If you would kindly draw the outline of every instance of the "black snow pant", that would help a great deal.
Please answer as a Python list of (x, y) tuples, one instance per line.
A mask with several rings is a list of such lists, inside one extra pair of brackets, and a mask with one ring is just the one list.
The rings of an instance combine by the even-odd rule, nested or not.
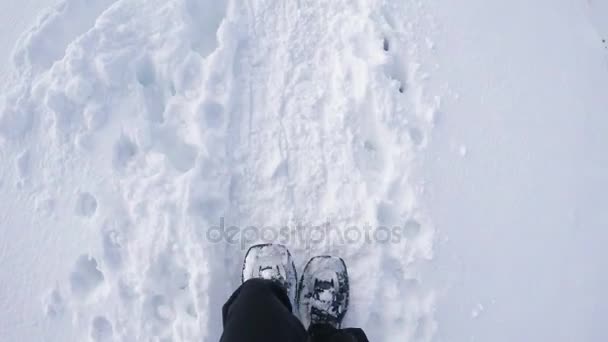
[(356, 328), (338, 329), (326, 324), (313, 324), (307, 332), (297, 317), (292, 314), (292, 306), (285, 290), (272, 281), (255, 278), (247, 281), (238, 288), (227, 301), (222, 310), (224, 330), (220, 342), (344, 342), (369, 342), (363, 330)]

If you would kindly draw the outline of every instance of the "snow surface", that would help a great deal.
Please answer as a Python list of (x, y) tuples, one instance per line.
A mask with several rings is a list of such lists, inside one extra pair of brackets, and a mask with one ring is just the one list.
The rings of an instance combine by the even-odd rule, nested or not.
[[(340, 237), (372, 227), (398, 227), (388, 242), (377, 237), (349, 243), (330, 239), (286, 240), (299, 270), (315, 254), (343, 256), (350, 270), (351, 304), (343, 325), (364, 327), (372, 341), (607, 341), (603, 318), (608, 312), (607, 252), (608, 128), (608, 4), (599, 0), (528, 1), (490, 2), (481, 0), (447, 1), (338, 0), (334, 1), (65, 0), (50, 8), (17, 40), (8, 65), (0, 71), (4, 81), (0, 107), (0, 341), (91, 341), (217, 340), (221, 332), (220, 307), (240, 281), (242, 259), (249, 244), (263, 238), (245, 236), (246, 227), (295, 228), (306, 236), (331, 226)], [(11, 14), (21, 18), (32, 8), (54, 2), (31, 1), (22, 6), (2, 4), (10, 13), (2, 16), (2, 38), (7, 44), (16, 40)], [(236, 241), (216, 241), (217, 226), (239, 227)]]
[(34, 23), (41, 12), (45, 12), (45, 9), (49, 6), (58, 3), (60, 0), (22, 0), (18, 1), (6, 1), (0, 2), (0, 82), (5, 83), (12, 72), (11, 53), (12, 49), (20, 35), (24, 31)]

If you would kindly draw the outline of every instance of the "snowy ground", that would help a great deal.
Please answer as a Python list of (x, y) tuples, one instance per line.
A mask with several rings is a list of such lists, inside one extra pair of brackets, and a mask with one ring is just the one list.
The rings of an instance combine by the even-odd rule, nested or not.
[[(309, 257), (325, 252), (342, 256), (349, 266), (353, 301), (345, 325), (364, 327), (372, 341), (604, 341), (608, 334), (601, 321), (608, 309), (605, 243), (608, 239), (604, 194), (608, 188), (608, 95), (607, 5), (599, 0), (490, 3), (480, 0), (468, 0), (457, 6), (449, 1), (328, 1), (66, 0), (48, 10), (17, 40), (10, 65), (1, 70), (6, 88), (0, 97), (0, 283), (0, 341), (217, 340), (221, 330), (220, 307), (237, 284), (245, 248), (265, 232), (288, 245), (300, 270)], [(236, 226), (233, 244), (214, 235), (222, 227)], [(17, 15), (46, 2), (29, 2), (25, 9), (4, 5)], [(13, 41), (17, 36), (7, 30), (2, 40)], [(286, 231), (302, 235), (278, 235)]]
[(11, 59), (11, 53), (15, 43), (23, 31), (27, 30), (36, 20), (36, 19), (46, 8), (59, 2), (59, 0), (22, 0), (20, 1), (4, 1), (0, 3), (0, 82), (4, 83), (8, 81), (7, 78), (11, 73), (12, 66)]

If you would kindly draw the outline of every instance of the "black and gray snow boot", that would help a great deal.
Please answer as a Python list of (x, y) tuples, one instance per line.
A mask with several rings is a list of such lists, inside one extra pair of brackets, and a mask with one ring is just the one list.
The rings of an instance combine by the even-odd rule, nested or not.
[(295, 302), (297, 279), (296, 269), (290, 253), (285, 246), (278, 244), (261, 244), (250, 247), (246, 254), (243, 266), (242, 275), (242, 283), (253, 278), (259, 278), (271, 280), (277, 283), (286, 290), (288, 297), (293, 305)]
[(335, 328), (339, 329), (348, 307), (349, 295), (349, 286), (347, 270), (345, 263), (341, 258), (330, 256), (318, 256), (313, 258), (306, 264), (298, 289), (298, 311), (301, 320), (307, 330), (311, 325), (320, 324), (327, 324)]

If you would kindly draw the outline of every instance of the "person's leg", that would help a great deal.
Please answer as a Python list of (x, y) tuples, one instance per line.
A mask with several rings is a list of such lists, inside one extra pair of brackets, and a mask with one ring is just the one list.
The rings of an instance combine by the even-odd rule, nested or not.
[(329, 324), (317, 323), (310, 326), (308, 331), (310, 338), (309, 342), (368, 342), (368, 338), (362, 329), (358, 328), (354, 328), (338, 329)]
[(290, 301), (284, 288), (274, 281), (258, 278), (254, 278), (246, 281), (236, 290), (223, 307), (223, 320), (224, 330), (220, 342), (265, 342), (269, 341), (306, 342), (308, 335), (298, 318), (293, 315)]

